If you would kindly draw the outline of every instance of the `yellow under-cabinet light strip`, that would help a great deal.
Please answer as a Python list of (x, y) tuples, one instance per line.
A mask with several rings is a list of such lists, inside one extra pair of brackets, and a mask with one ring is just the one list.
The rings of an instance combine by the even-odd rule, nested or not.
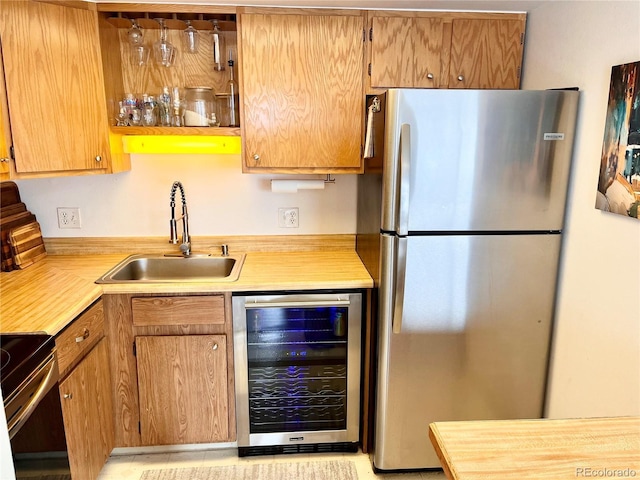
[(175, 154), (240, 154), (241, 150), (241, 137), (237, 136), (221, 136), (159, 135), (123, 135), (122, 139), (124, 152), (132, 154), (160, 154), (164, 153)]

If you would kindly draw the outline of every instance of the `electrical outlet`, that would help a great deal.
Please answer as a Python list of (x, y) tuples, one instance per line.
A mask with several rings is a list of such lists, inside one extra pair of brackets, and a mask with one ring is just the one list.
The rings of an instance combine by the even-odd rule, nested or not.
[(296, 207), (292, 207), (290, 208), (278, 208), (278, 226), (281, 228), (299, 228), (299, 209)]
[(58, 207), (57, 209), (58, 221), (59, 229), (77, 228), (77, 229), (81, 228), (80, 209), (77, 207)]

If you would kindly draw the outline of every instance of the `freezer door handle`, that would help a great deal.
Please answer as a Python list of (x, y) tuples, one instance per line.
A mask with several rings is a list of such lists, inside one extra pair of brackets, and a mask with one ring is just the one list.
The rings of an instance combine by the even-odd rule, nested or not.
[(409, 124), (402, 124), (401, 129), (399, 143), (400, 158), (399, 165), (399, 187), (398, 222), (396, 230), (399, 235), (408, 235), (409, 204), (411, 169), (411, 133)]
[(393, 309), (392, 332), (397, 334), (401, 333), (403, 313), (403, 307), (405, 292), (405, 287), (407, 256), (407, 238), (397, 237), (395, 239), (395, 251), (396, 257), (395, 262), (396, 268), (395, 285), (393, 297)]

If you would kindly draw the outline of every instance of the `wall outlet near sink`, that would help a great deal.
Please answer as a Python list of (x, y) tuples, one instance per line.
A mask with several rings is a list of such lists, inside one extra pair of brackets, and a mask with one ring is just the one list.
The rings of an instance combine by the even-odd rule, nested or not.
[(77, 229), (81, 228), (80, 209), (77, 207), (57, 207), (58, 224), (60, 229), (76, 228)]
[(291, 207), (289, 208), (278, 208), (278, 226), (281, 228), (299, 228), (299, 209), (296, 207)]

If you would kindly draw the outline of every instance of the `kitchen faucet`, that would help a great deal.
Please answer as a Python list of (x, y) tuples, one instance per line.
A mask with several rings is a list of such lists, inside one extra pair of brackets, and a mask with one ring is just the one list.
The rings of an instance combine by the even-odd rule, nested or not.
[(174, 244), (178, 244), (177, 229), (177, 222), (175, 214), (175, 197), (176, 191), (179, 187), (182, 201), (182, 217), (181, 217), (183, 229), (182, 234), (182, 240), (180, 246), (180, 250), (185, 257), (191, 255), (191, 244), (188, 225), (188, 217), (186, 199), (183, 186), (180, 181), (175, 181), (172, 186), (170, 196), (171, 217), (170, 222), (170, 243)]

